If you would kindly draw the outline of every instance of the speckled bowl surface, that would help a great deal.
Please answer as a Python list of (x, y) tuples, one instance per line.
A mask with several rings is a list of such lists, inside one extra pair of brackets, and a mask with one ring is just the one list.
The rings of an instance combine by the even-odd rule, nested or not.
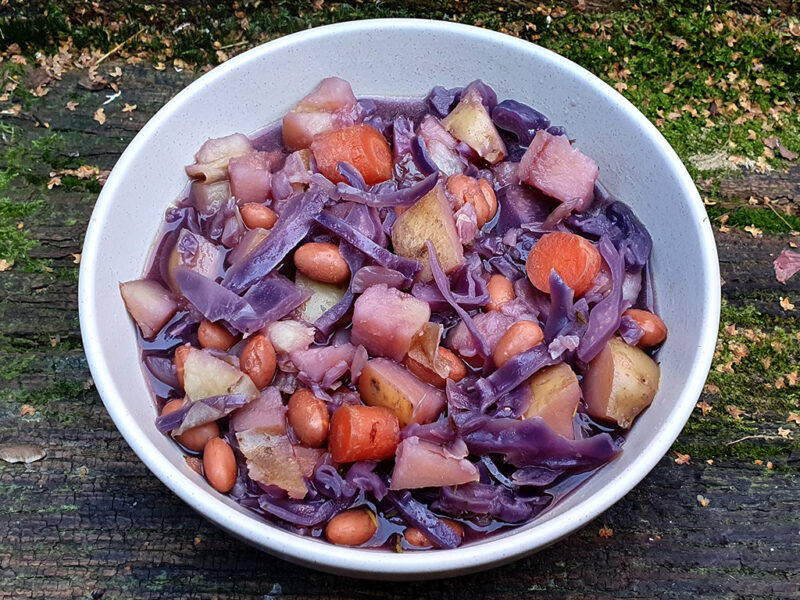
[[(131, 447), (158, 478), (198, 512), (247, 543), (290, 561), (330, 572), (379, 579), (418, 579), (455, 575), (506, 563), (557, 541), (599, 515), (641, 481), (667, 451), (688, 418), (704, 383), (714, 349), (720, 309), (720, 280), (714, 239), (700, 197), (678, 157), (651, 123), (622, 96), (581, 67), (549, 51), (503, 34), (457, 24), (418, 20), (372, 20), (321, 27), (278, 39), (227, 61), (183, 90), (149, 121), (120, 158), (97, 201), (85, 239), (80, 276), (79, 297), (82, 336), (94, 380), (111, 417)], [(351, 82), (357, 95), (422, 96), (435, 85), (461, 86), (479, 77), (492, 86), (500, 99), (511, 98), (530, 104), (567, 128), (579, 148), (599, 163), (602, 183), (616, 196), (630, 205), (648, 228), (654, 240), (652, 268), (660, 312), (671, 333), (660, 354), (662, 382), (653, 405), (638, 419), (628, 436), (622, 456), (598, 472), (578, 490), (530, 524), (486, 540), (450, 550), (398, 554), (332, 546), (326, 542), (295, 535), (270, 524), (214, 491), (186, 464), (178, 448), (154, 428), (155, 411), (141, 370), (135, 332), (119, 294), (117, 282), (140, 278), (165, 211), (187, 183), (183, 168), (206, 139), (236, 132), (250, 133), (277, 119), (323, 78), (334, 74)]]

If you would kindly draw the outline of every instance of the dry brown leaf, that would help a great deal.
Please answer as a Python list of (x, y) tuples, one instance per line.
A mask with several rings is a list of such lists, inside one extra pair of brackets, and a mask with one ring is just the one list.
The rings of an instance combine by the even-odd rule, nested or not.
[(5, 259), (0, 259), (0, 272), (6, 271), (10, 270), (13, 266), (14, 265), (14, 261), (9, 261)]
[(34, 415), (36, 411), (34, 407), (32, 405), (28, 404), (22, 404), (20, 412), (20, 416)]
[(72, 253), (71, 255), (73, 258), (73, 263), (76, 264), (80, 264), (81, 260), (81, 253)]
[(703, 400), (703, 401), (696, 403), (696, 407), (701, 409), (702, 415), (705, 416), (713, 409), (712, 405)]
[(674, 451), (674, 453), (677, 457), (677, 458), (673, 460), (679, 465), (689, 464), (691, 458), (689, 454), (683, 454), (676, 451)]
[(53, 187), (61, 186), (62, 185), (62, 181), (60, 176), (52, 176), (50, 180), (48, 181), (47, 186), (48, 189), (53, 189)]
[(685, 39), (681, 38), (674, 38), (672, 41), (672, 45), (676, 47), (679, 50), (686, 49), (689, 45), (689, 44)]
[(751, 224), (751, 225), (745, 227), (744, 230), (752, 235), (753, 238), (761, 238), (763, 233), (761, 229), (756, 227), (755, 226)]
[(780, 305), (783, 310), (785, 311), (789, 311), (794, 310), (795, 306), (793, 303), (791, 303), (788, 297), (782, 297), (780, 301)]
[(742, 410), (737, 407), (733, 405), (729, 405), (725, 407), (727, 411), (735, 420), (740, 420), (742, 415), (746, 414), (744, 410)]
[(793, 422), (797, 424), (798, 425), (800, 425), (800, 414), (791, 411), (786, 421), (787, 422)]
[(42, 448), (38, 446), (27, 444), (7, 444), (0, 447), (0, 459), (9, 463), (18, 463), (16, 462), (31, 463), (43, 459), (46, 455), (46, 451)]
[(798, 371), (794, 371), (785, 375), (787, 382), (790, 387), (795, 387), (798, 383)]
[(675, 88), (675, 86), (674, 82), (670, 82), (662, 89), (663, 93), (668, 94), (672, 92)]
[(720, 373), (724, 373), (733, 374), (734, 370), (732, 366), (734, 362), (730, 361), (730, 362), (723, 364), (717, 365), (715, 369)]
[(713, 459), (708, 459), (707, 458), (706, 463), (709, 465), (713, 465)]
[(132, 112), (137, 109), (137, 105), (136, 104), (130, 105), (132, 104), (125, 103), (125, 104), (121, 112), (124, 113), (128, 113)]
[(791, 435), (791, 430), (786, 428), (780, 427), (779, 427), (777, 432), (782, 438), (787, 439), (792, 439)]
[(613, 529), (609, 528), (607, 525), (603, 525), (603, 527), (598, 531), (598, 535), (601, 537), (605, 538), (609, 538), (613, 536)]
[(710, 500), (706, 498), (702, 495), (698, 494), (697, 496), (697, 500), (701, 507), (706, 507), (710, 502)]
[(103, 125), (106, 121), (106, 116), (103, 107), (99, 108), (95, 111), (93, 119), (99, 123), (101, 125)]

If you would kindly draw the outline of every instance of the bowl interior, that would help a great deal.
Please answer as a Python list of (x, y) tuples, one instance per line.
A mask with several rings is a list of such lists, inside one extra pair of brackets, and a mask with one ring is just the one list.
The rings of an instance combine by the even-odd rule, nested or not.
[[(719, 280), (713, 236), (697, 192), (681, 163), (652, 125), (615, 91), (576, 65), (550, 52), (507, 36), (466, 26), (427, 21), (385, 20), (333, 25), (289, 36), (234, 58), (182, 91), (147, 124), (122, 156), (104, 188), (91, 219), (83, 254), (80, 285), (81, 324), (87, 353), (96, 384), (111, 415), (128, 442), (155, 474), (193, 507), (234, 534), (272, 553), (318, 568), (373, 577), (419, 577), (452, 574), (503, 562), (559, 539), (610, 506), (639, 481), (667, 450), (689, 416), (711, 362), (719, 314)], [(654, 238), (652, 268), (659, 310), (671, 333), (661, 352), (662, 376), (656, 400), (630, 431), (622, 457), (602, 469), (582, 487), (532, 524), (489, 540), (452, 551), (398, 555), (339, 548), (288, 533), (267, 524), (211, 490), (185, 463), (179, 451), (154, 428), (155, 413), (140, 366), (136, 337), (118, 291), (118, 283), (140, 277), (165, 210), (187, 183), (183, 168), (206, 139), (236, 132), (251, 133), (278, 118), (323, 77), (335, 75), (349, 80), (358, 96), (424, 96), (434, 85), (461, 86), (479, 77), (492, 86), (500, 99), (511, 98), (528, 103), (548, 115), (554, 124), (564, 124), (575, 145), (601, 165), (600, 179), (610, 192), (631, 206)]]

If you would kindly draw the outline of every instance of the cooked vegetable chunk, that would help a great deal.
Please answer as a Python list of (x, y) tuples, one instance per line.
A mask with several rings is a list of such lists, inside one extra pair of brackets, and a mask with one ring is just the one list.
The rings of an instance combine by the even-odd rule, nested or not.
[(317, 135), (310, 146), (320, 172), (333, 183), (344, 182), (345, 178), (338, 170), (338, 162), (344, 162), (350, 164), (358, 170), (366, 183), (370, 185), (382, 182), (392, 177), (393, 156), (388, 143), (381, 133), (369, 125), (358, 125)]
[(378, 358), (370, 360), (363, 368), (359, 380), (358, 388), (363, 402), (372, 406), (382, 406), (392, 409), (400, 422), (400, 426), (404, 427), (410, 423), (428, 423), (436, 420), (445, 406), (446, 398), (444, 392), (420, 380), (404, 368), (391, 360)]
[(144, 338), (149, 339), (153, 338), (169, 320), (173, 317), (177, 310), (177, 305), (171, 294), (157, 282), (145, 279), (120, 283), (120, 291), (124, 302), (129, 313), (139, 327)]
[(520, 161), (518, 176), (521, 180), (562, 202), (579, 199), (576, 210), (581, 211), (587, 209), (593, 198), (594, 185), (600, 170), (594, 161), (571, 146), (566, 136), (554, 136), (541, 129), (536, 134), (533, 141)]
[(465, 443), (460, 439), (450, 446), (439, 445), (413, 436), (402, 441), (398, 446), (390, 488), (394, 490), (457, 485), (480, 480), (477, 468), (467, 458), (468, 450)]
[(290, 111), (284, 116), (282, 124), (282, 133), (285, 144), (290, 150), (297, 150), (307, 148), (311, 145), (315, 135), (333, 130), (337, 127), (341, 127), (353, 124), (357, 106), (356, 99), (349, 83), (339, 78), (333, 77), (321, 80), (317, 87), (299, 102), (295, 108)]
[(274, 485), (286, 491), (290, 498), (302, 499), (308, 492), (300, 466), (295, 456), (292, 445), (287, 436), (270, 428), (256, 428), (237, 433), (236, 437), (240, 450), (247, 460), (248, 473), (251, 479), (265, 485)]
[(573, 421), (581, 395), (581, 389), (576, 375), (569, 365), (563, 363), (542, 369), (532, 376), (529, 382), (530, 396), (530, 403), (524, 415), (525, 418), (540, 417), (549, 425), (552, 430), (568, 439), (574, 439)]
[(465, 143), (482, 158), (492, 164), (500, 162), (507, 154), (507, 149), (492, 121), (478, 91), (470, 88), (459, 103), (444, 119), (442, 123), (446, 130), (459, 140)]
[(411, 345), (412, 338), (430, 318), (430, 307), (426, 302), (411, 295), (389, 287), (385, 283), (369, 287), (356, 301), (354, 306), (351, 339), (354, 345), (362, 344), (370, 354), (387, 357), (399, 362), (403, 360)]
[(444, 193), (443, 187), (439, 184), (433, 190), (402, 213), (394, 223), (391, 235), (393, 247), (396, 254), (419, 261), (424, 266), (417, 276), (418, 281), (429, 282), (433, 279), (426, 243), (430, 240), (436, 250), (442, 269), (448, 274), (464, 263), (463, 248), (455, 224), (451, 208)]
[(394, 456), (399, 439), (399, 425), (395, 414), (389, 409), (382, 407), (359, 406), (346, 404), (340, 407), (334, 412), (330, 422), (329, 447), (333, 460), (339, 463), (343, 463), (367, 460), (381, 460)]
[(615, 421), (621, 428), (629, 428), (638, 414), (650, 405), (658, 388), (660, 376), (660, 367), (643, 351), (636, 347), (630, 346), (618, 338), (612, 338), (601, 352), (590, 363), (584, 375), (582, 387), (590, 416), (607, 421)]
[(308, 323), (313, 324), (323, 314), (329, 310), (341, 300), (346, 291), (346, 286), (326, 283), (312, 279), (298, 272), (295, 277), (295, 284), (312, 292), (312, 296), (298, 309), (302, 319)]
[(184, 389), (189, 400), (195, 401), (216, 396), (231, 394), (243, 394), (251, 399), (259, 396), (259, 392), (250, 378), (239, 369), (229, 363), (217, 358), (207, 351), (189, 347), (183, 366)]

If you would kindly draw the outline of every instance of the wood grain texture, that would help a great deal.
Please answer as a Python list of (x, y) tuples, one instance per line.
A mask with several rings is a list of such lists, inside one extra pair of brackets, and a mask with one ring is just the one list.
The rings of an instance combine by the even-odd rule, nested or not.
[[(20, 196), (42, 194), (47, 207), (26, 228), (38, 244), (33, 255), (51, 259), (54, 273), (28, 273), (14, 269), (0, 273), (0, 361), (6, 368), (6, 379), (0, 383), (0, 441), (36, 444), (48, 450), (46, 459), (29, 465), (0, 463), (0, 598), (86, 598), (141, 599), (288, 598), (469, 599), (488, 598), (570, 600), (597, 598), (800, 598), (800, 519), (797, 498), (800, 453), (792, 440), (772, 439), (787, 419), (784, 411), (767, 411), (745, 428), (707, 395), (715, 410), (701, 420), (698, 410), (678, 443), (703, 450), (686, 465), (677, 465), (669, 454), (631, 494), (588, 526), (549, 549), (512, 565), (462, 578), (426, 583), (388, 584), (350, 580), (299, 568), (258, 552), (213, 527), (171, 494), (139, 461), (116, 430), (94, 389), (80, 345), (76, 304), (77, 282), (72, 253), (78, 253), (96, 193), (50, 189), (28, 183), (15, 190)], [(91, 117), (106, 93), (77, 90), (77, 75), (69, 74), (30, 112), (5, 120), (21, 128), (25, 140), (40, 136), (42, 121), (64, 137), (59, 152), (66, 156), (77, 153), (102, 169), (110, 168), (127, 143), (150, 116), (193, 77), (170, 69), (160, 73), (147, 66), (124, 66), (123, 98), (105, 107), (109, 120), (101, 127)], [(786, 317), (778, 305), (779, 297), (800, 291), (800, 279), (781, 287), (774, 279), (770, 262), (787, 245), (787, 236), (764, 235), (759, 241), (742, 232), (717, 233), (725, 299), (735, 308), (753, 305), (774, 316), (780, 326), (797, 332), (797, 317)], [(772, 174), (739, 180), (752, 186), (778, 185)], [(797, 202), (798, 171), (794, 169), (785, 189)], [(68, 100), (79, 100), (82, 106), (75, 114), (63, 109)], [(138, 106), (133, 113), (120, 113), (122, 100)], [(22, 403), (33, 405), (36, 414), (20, 417)], [(32, 165), (35, 175), (47, 177), (48, 166)], [(755, 464), (744, 448), (775, 467)], [(607, 539), (597, 534), (604, 524), (614, 530)], [(748, 435), (757, 437), (733, 446), (730, 442)], [(711, 501), (705, 508), (698, 503), (698, 494)], [(743, 386), (761, 385), (755, 375)]]

